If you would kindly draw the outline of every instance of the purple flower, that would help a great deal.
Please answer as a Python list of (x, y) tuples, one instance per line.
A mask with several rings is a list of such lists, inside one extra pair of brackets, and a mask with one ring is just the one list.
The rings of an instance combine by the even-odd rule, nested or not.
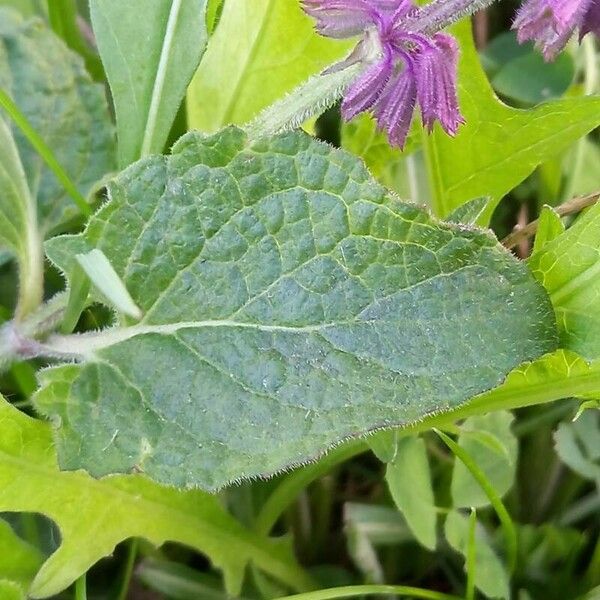
[(380, 129), (386, 130), (391, 144), (403, 147), (409, 131), (415, 107), (419, 104), (424, 125), (430, 132), (437, 120), (448, 134), (454, 135), (464, 121), (459, 110), (456, 91), (456, 79), (458, 48), (454, 39), (445, 33), (423, 34), (413, 25), (418, 22), (419, 12), (411, 0), (303, 0), (304, 10), (316, 19), (318, 32), (328, 37), (341, 38), (364, 35), (355, 50), (339, 67), (360, 61), (366, 64), (365, 70), (349, 88), (342, 103), (342, 115), (347, 121), (363, 111), (372, 110)]
[(517, 29), (517, 37), (520, 43), (529, 40), (534, 40), (536, 48), (541, 50), (546, 60), (552, 60), (565, 46), (575, 31), (579, 29), (580, 39), (589, 32), (600, 34), (600, 0), (527, 0), (519, 10), (513, 24), (513, 29)]

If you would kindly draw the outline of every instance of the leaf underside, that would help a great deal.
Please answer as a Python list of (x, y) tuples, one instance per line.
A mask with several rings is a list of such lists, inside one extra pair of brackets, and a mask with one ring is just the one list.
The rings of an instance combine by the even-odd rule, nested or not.
[(93, 217), (83, 235), (58, 237), (47, 243), (47, 256), (68, 275), (75, 254), (97, 248), (103, 250), (144, 315), (141, 321), (99, 332), (49, 341), (78, 362), (45, 370), (36, 406), (56, 421), (59, 458), (63, 469), (84, 468), (97, 477), (116, 472), (144, 472), (163, 483), (216, 489), (232, 481), (276, 472), (316, 457), (345, 438), (392, 426), (413, 423), (429, 414), (448, 410), (501, 383), (511, 369), (556, 347), (555, 321), (547, 295), (526, 268), (501, 247), (491, 233), (438, 221), (419, 207), (398, 201), (375, 182), (358, 159), (298, 132), (250, 143), (240, 129), (232, 127), (210, 137), (191, 132), (176, 144), (170, 157), (154, 156), (132, 165), (109, 186), (111, 200)]

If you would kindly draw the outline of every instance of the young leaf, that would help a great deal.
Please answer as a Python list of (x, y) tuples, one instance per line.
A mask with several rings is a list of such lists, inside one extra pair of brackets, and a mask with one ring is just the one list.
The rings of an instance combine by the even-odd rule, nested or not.
[[(499, 598), (508, 599), (510, 596), (508, 575), (504, 567), (487, 540), (485, 533), (481, 528), (476, 528), (475, 562), (475, 585), (483, 594), (490, 598)], [(468, 548), (469, 532), (469, 519), (457, 511), (450, 511), (445, 523), (445, 534), (450, 545), (457, 551), (466, 557)]]
[[(458, 443), (475, 461), (499, 496), (503, 496), (513, 484), (515, 474), (518, 449), (516, 439), (510, 430), (513, 419), (512, 413), (504, 411), (498, 411), (483, 416), (471, 417), (462, 425)], [(474, 507), (487, 506), (490, 500), (461, 461), (455, 461), (452, 477), (451, 489), (453, 502), (455, 507)]]
[(59, 471), (49, 425), (24, 415), (0, 397), (0, 427), (3, 433), (0, 439), (0, 511), (40, 513), (55, 521), (61, 532), (61, 547), (43, 564), (28, 592), (35, 597), (46, 597), (63, 590), (101, 558), (110, 554), (118, 543), (130, 537), (143, 537), (158, 545), (167, 540), (176, 541), (206, 554), (216, 567), (223, 569), (229, 592), (238, 593), (246, 563), (251, 560), (257, 567), (299, 589), (307, 585), (306, 579), (295, 564), (287, 546), (272, 543), (249, 532), (225, 512), (217, 498), (197, 491), (182, 492), (159, 486), (140, 476), (118, 476), (99, 481), (82, 472), (64, 473)]
[[(92, 82), (83, 65), (81, 58), (66, 47), (52, 31), (37, 18), (25, 21), (13, 10), (0, 7), (0, 88), (9, 95), (36, 132), (52, 150), (58, 162), (66, 171), (81, 193), (86, 196), (93, 190), (98, 180), (114, 169), (114, 133), (103, 88)], [(46, 234), (60, 228), (66, 222), (79, 214), (79, 210), (37, 152), (13, 123), (7, 121), (13, 132), (32, 195), (37, 200), (40, 228)]]
[(538, 220), (538, 226), (535, 238), (532, 252), (532, 256), (542, 250), (546, 244), (561, 235), (566, 230), (559, 214), (551, 206), (544, 205), (541, 210)]
[(188, 118), (190, 126), (206, 132), (213, 132), (228, 124), (244, 124), (256, 116), (264, 108), (348, 52), (352, 46), (346, 41), (334, 41), (315, 34), (313, 21), (304, 14), (297, 0), (255, 0), (243, 2), (233, 0), (225, 2), (218, 26), (189, 89), (187, 99)]
[[(206, 46), (207, 34), (205, 18), (206, 0), (175, 0), (168, 2), (161, 0), (90, 0), (90, 15), (100, 54), (108, 77), (116, 112), (119, 155), (119, 164), (123, 167), (148, 154), (162, 152), (175, 116)], [(202, 98), (203, 102), (214, 103), (213, 98)]]
[(579, 353), (590, 360), (600, 357), (600, 268), (600, 204), (597, 203), (589, 209), (564, 233), (547, 244), (530, 258), (529, 264), (534, 274), (547, 290), (551, 296), (557, 317), (561, 339), (561, 346)]
[(555, 434), (556, 451), (563, 462), (576, 472), (586, 478), (594, 480), (600, 485), (600, 412), (596, 410), (585, 411), (574, 423), (561, 423)]
[(40, 236), (38, 231), (37, 210), (29, 189), (17, 149), (11, 132), (0, 115), (0, 246), (6, 248), (18, 258), (20, 277), (18, 316), (22, 317), (38, 306), (42, 299), (43, 291), (43, 255)]
[(436, 533), (437, 513), (431, 480), (431, 473), (424, 440), (416, 436), (408, 436), (399, 439), (396, 457), (387, 465), (386, 480), (394, 502), (405, 518), (411, 530), (419, 542), (427, 548), (433, 550), (436, 545)]
[(462, 44), (459, 69), (459, 92), (461, 109), (467, 122), (453, 139), (437, 128), (425, 142), (430, 168), (434, 213), (443, 217), (469, 199), (481, 196), (490, 196), (491, 200), (485, 213), (487, 223), (500, 199), (524, 179), (542, 162), (553, 157), (600, 124), (600, 97), (573, 98), (548, 102), (530, 110), (515, 109), (507, 106), (496, 98), (481, 67), (471, 34), (471, 23), (465, 21), (455, 26), (454, 31)]
[(148, 158), (131, 167), (110, 185), (111, 200), (92, 218), (84, 235), (55, 238), (46, 245), (49, 258), (68, 274), (75, 255), (95, 247), (103, 251), (144, 315), (139, 324), (47, 341), (48, 350), (82, 362), (68, 370), (70, 385), (66, 385), (62, 369), (46, 371), (37, 404), (44, 413), (60, 416), (59, 451), (63, 468), (88, 468), (94, 475), (142, 470), (162, 482), (215, 489), (237, 479), (272, 473), (315, 457), (347, 437), (418, 420), (429, 413), (445, 411), (500, 383), (513, 366), (555, 348), (554, 322), (546, 294), (524, 267), (487, 232), (438, 222), (417, 206), (401, 203), (372, 180), (360, 160), (297, 131), (250, 144), (241, 130), (231, 127), (211, 137), (191, 132), (175, 145), (172, 156)]

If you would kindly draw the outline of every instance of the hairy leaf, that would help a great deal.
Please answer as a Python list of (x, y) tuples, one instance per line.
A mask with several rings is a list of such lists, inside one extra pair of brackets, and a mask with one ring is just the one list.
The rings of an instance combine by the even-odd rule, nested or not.
[(218, 26), (189, 89), (187, 99), (188, 119), (190, 126), (211, 133), (228, 124), (243, 124), (255, 117), (261, 110), (286, 94), (310, 76), (317, 73), (337, 59), (342, 58), (352, 45), (345, 41), (335, 41), (315, 34), (313, 21), (304, 14), (297, 0), (254, 0), (247, 2), (233, 0), (225, 2)]
[[(85, 70), (81, 58), (66, 47), (62, 41), (37, 18), (25, 21), (13, 10), (0, 7), (0, 88), (6, 91), (35, 130), (54, 153), (58, 161), (67, 172), (84, 196), (90, 193), (99, 179), (114, 169), (114, 131), (109, 116), (107, 104), (102, 86), (93, 83)], [(78, 209), (42, 159), (17, 128), (13, 126), (14, 135), (32, 195), (37, 199), (41, 228), (46, 233), (51, 232), (79, 213)]]
[(600, 124), (600, 97), (572, 98), (548, 102), (530, 110), (522, 110), (508, 107), (496, 98), (481, 67), (472, 38), (470, 22), (466, 21), (453, 28), (462, 45), (459, 69), (459, 92), (461, 109), (467, 122), (453, 139), (437, 128), (425, 142), (429, 159), (434, 211), (442, 217), (469, 199), (489, 195), (492, 200), (479, 223), (488, 222), (493, 210), (501, 198), (524, 179), (542, 162), (553, 157)]
[[(175, 0), (168, 2), (161, 0), (90, 0), (90, 14), (99, 50), (108, 78), (115, 106), (119, 145), (119, 163), (123, 167), (148, 154), (162, 152), (175, 116), (206, 46), (207, 34), (205, 19), (206, 0)], [(214, 103), (214, 98), (203, 98), (203, 102)]]
[(198, 491), (183, 492), (159, 486), (138, 475), (118, 476), (99, 481), (82, 472), (64, 474), (59, 471), (49, 425), (24, 415), (0, 397), (0, 511), (19, 511), (40, 513), (55, 521), (60, 530), (61, 544), (58, 550), (45, 562), (28, 591), (32, 597), (48, 597), (65, 588), (101, 558), (110, 554), (118, 543), (130, 537), (143, 537), (158, 545), (170, 539), (205, 553), (217, 567), (223, 569), (228, 589), (235, 594), (239, 589), (245, 566), (250, 559), (256, 566), (298, 588), (307, 584), (296, 566), (286, 545), (272, 543), (249, 532), (224, 511), (217, 498)]
[(422, 419), (427, 414), (448, 410), (500, 383), (513, 367), (556, 347), (554, 324), (546, 293), (528, 271), (487, 232), (437, 221), (417, 206), (401, 203), (373, 181), (359, 160), (297, 131), (251, 144), (241, 130), (231, 127), (211, 137), (190, 133), (175, 146), (171, 157), (149, 157), (126, 171), (110, 185), (111, 200), (90, 222), (85, 234), (52, 239), (47, 246), (48, 257), (68, 274), (75, 254), (98, 248), (104, 252), (144, 315), (140, 322), (80, 336), (49, 339), (48, 352), (77, 360), (77, 365), (45, 371), (38, 407), (56, 418), (62, 467), (84, 467), (95, 475), (140, 470), (165, 483), (214, 489), (237, 479), (270, 474), (315, 457), (345, 438)]
[(600, 357), (600, 268), (600, 204), (596, 204), (580, 217), (566, 232), (545, 244), (541, 249), (530, 257), (529, 264), (534, 274), (549, 292), (556, 312), (561, 338), (561, 346), (579, 353), (590, 360)]

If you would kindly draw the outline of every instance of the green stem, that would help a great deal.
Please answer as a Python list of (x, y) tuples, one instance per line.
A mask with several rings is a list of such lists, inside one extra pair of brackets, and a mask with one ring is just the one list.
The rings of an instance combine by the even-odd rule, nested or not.
[(328, 600), (342, 598), (348, 598), (366, 595), (388, 595), (429, 600), (463, 600), (456, 596), (430, 590), (408, 586), (384, 585), (358, 585), (326, 589), (279, 598), (278, 600)]
[(451, 438), (441, 431), (436, 429), (435, 432), (455, 455), (466, 467), (485, 493), (496, 512), (504, 532), (506, 542), (507, 560), (510, 572), (513, 573), (516, 565), (517, 551), (517, 533), (511, 518), (500, 497), (483, 472), (477, 464), (468, 453)]
[(139, 542), (138, 539), (134, 538), (129, 542), (127, 557), (120, 586), (120, 590), (117, 596), (117, 600), (126, 600), (133, 571), (137, 554)]
[(250, 138), (254, 139), (297, 128), (308, 119), (322, 113), (340, 100), (348, 87), (356, 78), (364, 67), (361, 63), (356, 63), (343, 69), (311, 77), (287, 96), (268, 107), (246, 126)]
[(4, 90), (0, 89), (0, 107), (4, 108), (11, 118), (20, 129), (28, 140), (52, 171), (84, 215), (91, 216), (92, 210), (89, 205), (71, 180), (69, 176), (57, 160), (52, 151), (34, 129), (20, 110)]
[(476, 529), (477, 523), (476, 514), (476, 510), (473, 508), (470, 515), (469, 522), (469, 531), (466, 560), (467, 582), (466, 589), (465, 600), (474, 600), (475, 596), (475, 584), (476, 562)]
[(86, 581), (86, 575), (85, 573), (76, 580), (75, 585), (75, 595), (74, 593), (75, 600), (87, 600)]

